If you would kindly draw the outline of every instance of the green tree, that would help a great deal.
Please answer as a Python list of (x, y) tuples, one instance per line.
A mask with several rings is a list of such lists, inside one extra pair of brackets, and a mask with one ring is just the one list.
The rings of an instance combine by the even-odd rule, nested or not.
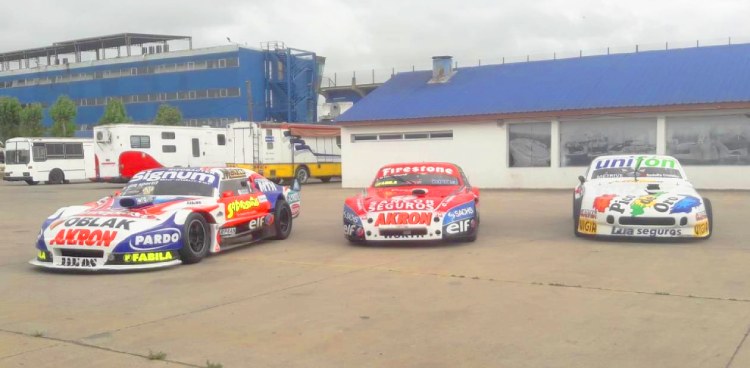
[(20, 114), (22, 107), (18, 99), (13, 97), (0, 97), (0, 139), (4, 142), (5, 140), (19, 136), (20, 118)]
[(77, 114), (77, 108), (74, 102), (67, 95), (61, 95), (50, 108), (50, 115), (54, 122), (51, 128), (51, 135), (58, 137), (72, 137), (74, 134), (76, 129), (75, 118)]
[(129, 121), (124, 104), (120, 99), (114, 98), (110, 98), (107, 103), (104, 114), (103, 115), (99, 122), (100, 125), (107, 124), (117, 124), (126, 123)]
[(39, 137), (44, 135), (46, 128), (42, 125), (43, 115), (43, 109), (41, 104), (37, 103), (33, 103), (24, 107), (20, 113), (20, 122), (19, 135), (26, 137)]
[(167, 104), (160, 105), (155, 118), (154, 124), (161, 125), (179, 125), (182, 121), (182, 115), (179, 108), (171, 106)]

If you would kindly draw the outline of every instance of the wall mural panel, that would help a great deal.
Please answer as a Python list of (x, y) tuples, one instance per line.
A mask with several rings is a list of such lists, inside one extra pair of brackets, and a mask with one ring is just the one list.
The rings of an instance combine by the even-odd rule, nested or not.
[(510, 167), (550, 167), (551, 123), (546, 122), (535, 123), (509, 124), (509, 149)]
[(640, 120), (612, 120), (560, 121), (560, 158), (561, 166), (587, 166), (598, 156), (607, 155), (656, 154), (656, 119), (644, 119)]
[(720, 116), (697, 117), (667, 118), (667, 154), (675, 157), (684, 165), (750, 165), (750, 119), (744, 115)]

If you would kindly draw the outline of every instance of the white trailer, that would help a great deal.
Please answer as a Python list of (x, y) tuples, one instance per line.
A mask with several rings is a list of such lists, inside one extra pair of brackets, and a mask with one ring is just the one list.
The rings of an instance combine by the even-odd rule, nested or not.
[(94, 128), (96, 175), (97, 181), (114, 182), (127, 181), (138, 172), (143, 170), (162, 167), (188, 167), (225, 166), (227, 162), (227, 130), (223, 128), (150, 125), (131, 124), (102, 125)]
[(80, 180), (87, 180), (93, 178), (95, 173), (94, 152), (94, 144), (92, 139), (80, 138), (34, 138), (18, 137), (7, 140), (5, 144), (5, 159), (6, 163), (3, 181), (24, 181), (31, 186), (43, 182), (54, 184), (60, 184)]
[(229, 165), (253, 170), (271, 179), (288, 179), (297, 178), (302, 184), (312, 177), (326, 182), (335, 177), (341, 177), (341, 145), (340, 128), (336, 126), (307, 124), (235, 122), (227, 126)]

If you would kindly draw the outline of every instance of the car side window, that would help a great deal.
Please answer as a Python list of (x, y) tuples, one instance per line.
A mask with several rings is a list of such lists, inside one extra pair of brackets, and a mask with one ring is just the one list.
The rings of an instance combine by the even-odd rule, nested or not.
[(223, 181), (220, 185), (220, 193), (231, 191), (235, 195), (243, 195), (251, 193), (252, 189), (247, 180), (239, 178), (241, 179), (231, 179)]

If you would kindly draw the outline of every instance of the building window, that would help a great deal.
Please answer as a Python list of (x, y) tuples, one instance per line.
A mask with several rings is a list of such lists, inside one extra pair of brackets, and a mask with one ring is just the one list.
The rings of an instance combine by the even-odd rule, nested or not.
[(37, 162), (41, 162), (46, 161), (47, 157), (47, 153), (46, 146), (44, 143), (34, 143), (32, 149), (32, 157), (33, 161)]
[(365, 141), (376, 141), (378, 138), (377, 134), (353, 134), (355, 135), (351, 135), (352, 142)]
[(565, 121), (560, 121), (560, 160), (561, 166), (588, 166), (597, 157), (603, 155), (656, 154), (656, 121), (652, 119), (638, 119), (630, 120), (618, 119), (616, 120)]
[(172, 140), (175, 139), (175, 132), (169, 132), (165, 131), (161, 133), (161, 138), (164, 139)]
[(150, 138), (149, 136), (137, 135), (134, 135), (130, 136), (130, 142), (131, 148), (150, 148)]
[(725, 116), (683, 117), (667, 118), (666, 134), (667, 142), (667, 154), (677, 158), (684, 165), (750, 165), (750, 120), (744, 115)]
[(162, 147), (162, 151), (165, 153), (175, 153), (176, 151), (176, 146), (174, 145), (163, 145)]
[(541, 122), (539, 123), (522, 123), (509, 125), (509, 167), (550, 167), (551, 122)]
[(446, 131), (420, 132), (397, 132), (379, 133), (357, 134), (351, 135), (351, 142), (368, 141), (399, 141), (419, 139), (452, 139), (453, 135), (453, 131), (451, 129)]
[(225, 135), (223, 134), (218, 134), (217, 137), (217, 144), (223, 146), (225, 145), (226, 141)]

